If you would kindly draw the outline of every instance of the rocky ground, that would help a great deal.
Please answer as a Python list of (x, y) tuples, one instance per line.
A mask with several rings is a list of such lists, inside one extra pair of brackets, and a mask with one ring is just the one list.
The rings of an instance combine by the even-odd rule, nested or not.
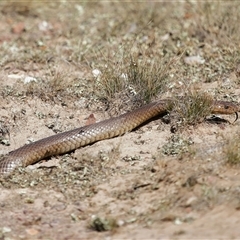
[[(122, 114), (155, 99), (184, 95), (205, 93), (215, 99), (239, 102), (240, 63), (239, 54), (239, 31), (240, 11), (238, 2), (204, 2), (158, 3), (149, 1), (140, 3), (82, 2), (58, 2), (46, 3), (34, 1), (17, 2), (9, 1), (0, 3), (0, 82), (0, 154), (4, 155), (25, 144), (64, 131)], [(202, 117), (195, 119), (196, 112), (179, 111), (164, 118), (158, 118), (123, 136), (98, 142), (61, 156), (55, 156), (23, 169), (18, 169), (8, 177), (0, 176), (0, 239), (239, 239), (240, 212), (239, 135), (240, 124), (239, 120), (234, 123), (235, 115), (220, 116), (228, 121), (207, 121)]]

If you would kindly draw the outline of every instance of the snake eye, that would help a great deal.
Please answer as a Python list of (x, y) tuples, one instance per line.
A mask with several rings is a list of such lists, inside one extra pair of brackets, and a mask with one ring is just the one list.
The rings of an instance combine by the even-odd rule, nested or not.
[(228, 105), (224, 105), (224, 108), (227, 109), (230, 107)]

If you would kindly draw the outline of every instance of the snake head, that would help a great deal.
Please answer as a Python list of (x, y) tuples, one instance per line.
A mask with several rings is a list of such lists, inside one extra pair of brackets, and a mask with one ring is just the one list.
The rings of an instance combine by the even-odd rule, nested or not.
[(232, 114), (240, 111), (240, 105), (238, 103), (222, 101), (215, 101), (213, 105), (213, 106), (212, 112), (214, 113), (223, 114)]
[(217, 114), (234, 114), (235, 112), (236, 118), (234, 122), (237, 121), (238, 117), (238, 112), (240, 111), (240, 107), (239, 103), (230, 102), (222, 101), (214, 101), (212, 111), (212, 113)]

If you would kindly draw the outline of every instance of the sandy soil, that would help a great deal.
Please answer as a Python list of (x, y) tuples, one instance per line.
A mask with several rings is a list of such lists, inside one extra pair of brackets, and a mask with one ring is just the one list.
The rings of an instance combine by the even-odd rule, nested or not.
[[(18, 170), (7, 178), (0, 178), (0, 239), (172, 239), (240, 239), (240, 182), (239, 165), (230, 165), (226, 163), (226, 156), (224, 152), (224, 143), (239, 131), (240, 121), (233, 124), (225, 123), (216, 124), (204, 121), (194, 126), (185, 127), (175, 133), (171, 133), (172, 122), (168, 123), (159, 118), (123, 136), (112, 139), (101, 141), (61, 156), (55, 156), (27, 168)], [(50, 71), (55, 67), (67, 79), (84, 79), (91, 73), (85, 65), (70, 64), (60, 57), (63, 51), (71, 51), (63, 46), (59, 49), (58, 58), (52, 63), (43, 67), (41, 62), (31, 61), (27, 63), (23, 60), (14, 62), (15, 55), (8, 62), (1, 63), (0, 76), (1, 85), (0, 106), (0, 123), (1, 137), (0, 154), (4, 155), (13, 150), (29, 142), (87, 124), (89, 115), (93, 114), (97, 122), (110, 117), (110, 111), (106, 110), (101, 102), (88, 102), (87, 97), (70, 96), (67, 91), (61, 95), (55, 94), (54, 88), (47, 89), (45, 84), (38, 87), (40, 76), (51, 77)], [(32, 37), (30, 31), (22, 29), (21, 25), (16, 26), (15, 18), (11, 15), (12, 11), (5, 8), (2, 18), (0, 29), (11, 29), (3, 33), (0, 40), (2, 44), (15, 42), (21, 36), (27, 41)], [(54, 37), (61, 29), (61, 23), (52, 21), (52, 30), (41, 31), (38, 27), (38, 39), (47, 34), (51, 41), (48, 46), (56, 45), (63, 40)], [(200, 82), (202, 90), (214, 91), (221, 88), (226, 82), (222, 79), (212, 82)], [(231, 92), (235, 96), (240, 96), (236, 85), (232, 84), (220, 97)], [(32, 76), (38, 80), (33, 87), (23, 81), (26, 76)], [(30, 19), (23, 14), (22, 22), (27, 30)], [(32, 20), (37, 26), (44, 20), (37, 16)], [(234, 116), (226, 116), (225, 119), (234, 122)], [(234, 71), (228, 73), (229, 79), (233, 78)], [(47, 93), (42, 95), (44, 86)], [(3, 47), (1, 57), (5, 54)]]

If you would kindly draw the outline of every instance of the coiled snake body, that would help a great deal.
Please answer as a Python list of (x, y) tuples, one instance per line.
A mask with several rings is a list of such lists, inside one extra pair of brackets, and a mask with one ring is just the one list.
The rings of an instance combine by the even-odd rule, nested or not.
[[(131, 112), (90, 125), (78, 128), (42, 139), (19, 148), (7, 154), (0, 162), (0, 176), (2, 176), (11, 173), (16, 167), (25, 167), (42, 159), (55, 155), (66, 153), (81, 147), (95, 142), (100, 140), (112, 138), (123, 134), (130, 131), (150, 119), (158, 115), (162, 115), (167, 113), (172, 102), (170, 99), (156, 101), (142, 107)], [(228, 114), (237, 113), (239, 110), (239, 106), (234, 104), (235, 103), (220, 101), (213, 101), (211, 109), (211, 113), (216, 114)]]

